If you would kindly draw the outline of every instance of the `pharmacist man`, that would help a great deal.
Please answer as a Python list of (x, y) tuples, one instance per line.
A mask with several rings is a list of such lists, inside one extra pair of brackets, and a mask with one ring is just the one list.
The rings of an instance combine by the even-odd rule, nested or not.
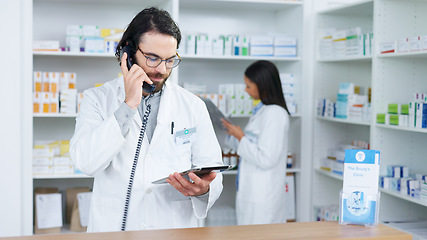
[[(170, 81), (166, 82), (172, 70), (180, 61), (177, 51), (181, 38), (180, 30), (167, 12), (154, 8), (147, 8), (137, 14), (125, 31), (115, 53), (120, 60), (123, 76), (106, 83), (102, 87), (85, 90), (80, 113), (77, 118), (74, 136), (71, 140), (70, 153), (77, 169), (90, 176), (94, 176), (94, 182), (88, 229), (89, 232), (194, 227), (198, 226), (198, 219), (206, 217), (208, 211), (222, 192), (222, 174), (213, 172), (200, 178), (193, 173), (189, 175), (191, 182), (177, 173), (195, 167), (222, 165), (221, 152), (205, 104), (199, 98)], [(129, 45), (134, 53), (134, 65), (128, 71), (125, 53), (120, 59), (121, 48)], [(148, 112), (150, 112), (141, 146), (137, 150), (141, 128)], [(155, 85), (155, 91), (152, 95), (142, 91), (143, 81)], [(155, 180), (169, 176), (168, 184), (151, 184)], [(135, 163), (134, 178), (130, 177)], [(184, 140), (180, 134), (187, 135)]]

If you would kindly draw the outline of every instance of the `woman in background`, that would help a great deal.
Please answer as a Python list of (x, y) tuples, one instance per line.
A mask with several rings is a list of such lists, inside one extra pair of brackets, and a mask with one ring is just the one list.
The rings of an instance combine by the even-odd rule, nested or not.
[(288, 145), (289, 114), (283, 94), (279, 73), (275, 65), (268, 61), (258, 61), (251, 64), (244, 72), (245, 91), (255, 100), (261, 99), (259, 104), (254, 107), (252, 115), (244, 131), (238, 126), (232, 124), (223, 119), (223, 124), (229, 135), (227, 144), (237, 146), (237, 153), (240, 157), (237, 178), (236, 212), (238, 225), (281, 223), (286, 222), (285, 193), (286, 162)]

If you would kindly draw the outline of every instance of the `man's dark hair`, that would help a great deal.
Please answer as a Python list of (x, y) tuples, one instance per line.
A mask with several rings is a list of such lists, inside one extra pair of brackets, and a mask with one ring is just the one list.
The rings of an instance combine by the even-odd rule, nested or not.
[(132, 51), (135, 52), (143, 34), (151, 31), (172, 36), (177, 40), (177, 50), (181, 41), (181, 33), (179, 28), (168, 12), (154, 7), (150, 7), (145, 9), (138, 13), (130, 23), (124, 33), (122, 38), (117, 46), (115, 55), (120, 63), (120, 53), (124, 46), (129, 45)]
[(259, 92), (259, 96), (263, 104), (268, 105), (274, 104), (278, 105), (282, 107), (290, 114), (285, 101), (281, 84), (279, 73), (275, 65), (271, 62), (262, 60), (252, 63), (245, 71), (245, 76), (251, 81), (256, 84)]

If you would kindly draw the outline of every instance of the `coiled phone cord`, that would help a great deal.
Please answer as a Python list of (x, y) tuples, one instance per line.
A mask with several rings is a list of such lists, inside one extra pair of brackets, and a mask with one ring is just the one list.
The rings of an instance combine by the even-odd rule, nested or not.
[(149, 104), (149, 99), (154, 95), (149, 95), (147, 99), (145, 100), (146, 108), (145, 114), (144, 114), (140, 133), (138, 141), (134, 159), (128, 185), (125, 204), (123, 218), (122, 224), (121, 231), (125, 231), (129, 206), (132, 188), (136, 169), (140, 152), (140, 151), (145, 133), (148, 121), (148, 118), (151, 112), (151, 104)]

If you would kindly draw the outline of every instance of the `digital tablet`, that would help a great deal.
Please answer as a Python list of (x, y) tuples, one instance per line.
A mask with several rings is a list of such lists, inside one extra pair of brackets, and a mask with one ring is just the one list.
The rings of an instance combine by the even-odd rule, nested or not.
[[(191, 172), (195, 173), (198, 177), (200, 177), (211, 172), (212, 171), (216, 170), (221, 172), (229, 170), (235, 166), (231, 165), (225, 165), (223, 166), (203, 167), (198, 167), (187, 170), (180, 173), (180, 174), (188, 179), (188, 174)], [(166, 180), (170, 177), (166, 177), (152, 182), (154, 184), (158, 184), (167, 183)]]
[(223, 125), (221, 119), (224, 119), (229, 122), (232, 123), (230, 119), (225, 116), (215, 105), (210, 99), (202, 97), (200, 97), (204, 102), (206, 106), (212, 122), (213, 124), (223, 130), (227, 131), (227, 130)]

